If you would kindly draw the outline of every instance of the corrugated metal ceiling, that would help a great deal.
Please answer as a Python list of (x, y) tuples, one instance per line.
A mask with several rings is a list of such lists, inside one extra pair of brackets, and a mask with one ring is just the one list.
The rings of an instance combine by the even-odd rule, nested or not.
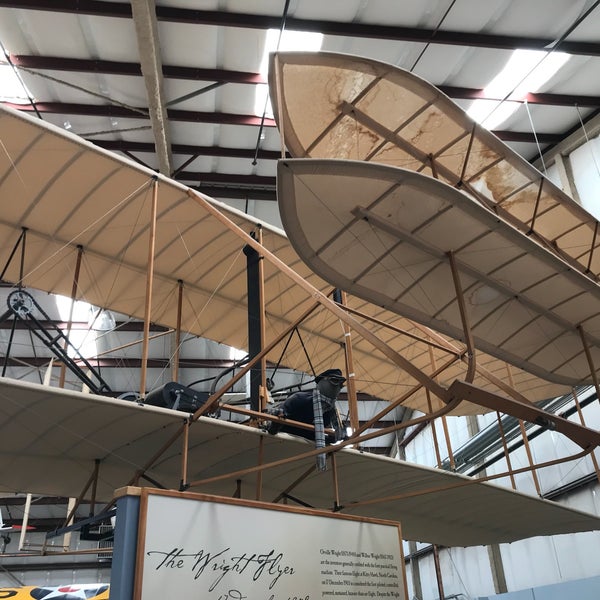
[[(22, 110), (39, 111), (41, 118), (158, 170), (161, 163), (155, 146), (161, 130), (173, 161), (166, 168), (173, 177), (218, 199), (238, 198), (241, 209), (248, 200), (274, 199), (275, 162), (280, 153), (280, 140), (273, 121), (266, 117), (260, 140), (260, 118), (254, 111), (256, 83), (265, 79), (258, 73), (263, 53), (267, 28), (281, 28), (286, 7), (285, 0), (159, 1), (109, 2), (89, 0), (16, 0), (0, 2), (0, 41), (32, 93), (35, 107), (23, 105)], [(393, 3), (386, 0), (292, 0), (287, 7), (285, 29), (324, 32), (323, 50), (360, 55), (398, 65), (439, 86), (465, 109), (504, 65), (515, 48), (535, 48), (572, 53), (570, 61), (502, 126), (498, 134), (529, 161), (537, 158), (539, 150), (550, 149), (598, 113), (600, 105), (600, 39), (600, 2), (563, 0), (550, 3), (544, 0), (481, 2), (477, 0), (405, 0)]]

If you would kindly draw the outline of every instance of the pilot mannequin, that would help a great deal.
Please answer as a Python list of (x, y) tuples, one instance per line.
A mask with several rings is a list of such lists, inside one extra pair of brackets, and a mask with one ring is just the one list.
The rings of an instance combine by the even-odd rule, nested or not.
[[(315, 377), (316, 389), (312, 390), (295, 392), (268, 412), (274, 415), (309, 424), (315, 425), (315, 431), (274, 422), (269, 425), (268, 432), (274, 434), (281, 431), (314, 440), (322, 435), (324, 440), (329, 443), (341, 440), (344, 436), (344, 431), (337, 412), (336, 401), (338, 395), (344, 384), (345, 380), (340, 369), (328, 369)], [(334, 428), (335, 436), (329, 435), (324, 437), (323, 428)]]

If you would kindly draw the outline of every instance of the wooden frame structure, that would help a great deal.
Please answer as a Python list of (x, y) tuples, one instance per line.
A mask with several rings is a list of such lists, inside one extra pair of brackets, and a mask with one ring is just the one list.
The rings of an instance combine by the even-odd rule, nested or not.
[[(153, 487), (197, 488), (226, 495), (264, 497), (375, 516), (410, 514), (409, 537), (456, 545), (509, 540), (543, 531), (562, 532), (599, 527), (598, 519), (452, 474), (425, 469), (394, 460), (368, 456), (350, 448), (378, 436), (450, 414), (472, 414), (491, 407), (554, 428), (579, 444), (584, 456), (600, 444), (600, 434), (540, 409), (523, 398), (523, 390), (534, 387), (534, 400), (566, 391), (563, 384), (550, 383), (516, 368), (512, 387), (497, 377), (498, 359), (474, 352), (466, 316), (462, 316), (467, 345), (446, 338), (404, 318), (350, 296), (338, 303), (330, 298), (331, 287), (305, 266), (281, 232), (265, 227), (242, 214), (175, 183), (101, 151), (75, 137), (6, 109), (0, 110), (3, 152), (0, 163), (0, 192), (15, 199), (0, 223), (0, 234), (13, 243), (1, 253), (4, 280), (54, 293), (74, 293), (65, 274), (75, 254), (77, 267), (77, 297), (143, 319), (146, 358), (150, 322), (159, 322), (177, 333), (187, 331), (243, 348), (244, 342), (245, 270), (236, 263), (243, 246), (251, 246), (263, 259), (264, 346), (192, 416), (84, 394), (0, 381), (0, 393), (10, 406), (0, 427), (8, 434), (0, 447), (0, 462), (13, 474), (2, 483), (8, 488), (78, 496), (80, 502), (92, 488), (96, 501), (107, 500), (108, 489), (148, 481)], [(285, 436), (269, 436), (256, 428), (223, 424), (204, 416), (218, 407), (252, 416), (254, 425), (273, 417), (222, 403), (223, 394), (257, 364), (290, 349), (285, 338), (297, 328), (312, 335), (312, 365), (317, 371), (342, 361), (356, 385), (391, 404), (339, 445), (318, 450)], [(466, 520), (438, 531), (429, 524), (431, 513), (444, 520), (440, 497), (454, 498), (454, 507), (465, 501), (467, 488), (471, 498), (495, 498), (489, 510), (522, 508), (522, 519), (487, 537)], [(376, 431), (366, 432), (372, 422), (400, 404), (423, 410), (424, 415)], [(80, 412), (77, 434), (54, 436), (47, 423), (54, 423), (61, 432), (74, 407)], [(325, 492), (323, 477), (314, 472), (314, 457), (321, 452), (330, 455), (330, 479)], [(26, 240), (19, 265), (14, 263), (14, 240)], [(198, 458), (208, 446), (221, 458), (214, 464)], [(65, 462), (74, 469), (57, 479), (55, 467)], [(100, 452), (102, 436), (109, 430), (111, 442)], [(28, 427), (38, 431), (34, 440), (23, 439)], [(299, 358), (293, 366), (308, 372), (306, 360)], [(249, 234), (261, 226), (262, 240)], [(461, 284), (455, 276), (455, 290), (461, 295)], [(146, 393), (143, 374), (139, 394)], [(428, 503), (428, 516), (418, 513)], [(228, 437), (240, 445), (233, 450)]]

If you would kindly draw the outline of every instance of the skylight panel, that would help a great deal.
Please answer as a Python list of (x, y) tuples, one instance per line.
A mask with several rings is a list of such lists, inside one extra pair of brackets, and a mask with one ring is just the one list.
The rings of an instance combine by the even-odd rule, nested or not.
[(9, 102), (19, 104), (28, 104), (30, 95), (28, 91), (25, 87), (22, 81), (17, 75), (12, 67), (7, 64), (0, 64), (0, 101), (5, 102)]
[[(271, 29), (267, 31), (264, 50), (259, 72), (266, 78), (268, 74), (269, 54), (275, 51), (305, 51), (314, 52), (320, 50), (323, 42), (323, 34), (314, 32), (284, 30), (280, 37), (280, 30), (276, 29)], [(257, 116), (262, 116), (264, 112), (266, 118), (273, 118), (273, 113), (271, 104), (268, 98), (268, 85), (264, 84), (256, 85), (256, 90), (254, 112)]]
[(564, 65), (569, 58), (568, 54), (564, 53), (529, 50), (515, 50), (504, 68), (484, 89), (484, 94), (492, 99), (485, 99), (475, 100), (467, 112), (471, 118), (478, 122), (488, 129), (494, 129), (503, 123), (516, 111), (527, 94), (536, 92)]

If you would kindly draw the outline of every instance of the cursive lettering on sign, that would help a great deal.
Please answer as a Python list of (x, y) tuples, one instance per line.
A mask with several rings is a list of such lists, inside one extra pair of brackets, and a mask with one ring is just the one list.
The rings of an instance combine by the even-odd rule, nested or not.
[[(292, 576), (295, 571), (294, 567), (286, 563), (283, 552), (277, 552), (274, 548), (264, 552), (246, 553), (238, 554), (229, 547), (216, 551), (201, 549), (195, 552), (186, 552), (184, 548), (175, 547), (169, 551), (151, 550), (147, 552), (147, 556), (158, 558), (154, 570), (168, 570), (179, 569), (190, 574), (195, 581), (205, 575), (211, 575), (208, 591), (214, 591), (219, 584), (224, 581), (229, 582), (233, 579), (238, 579), (242, 576), (250, 577), (254, 581), (265, 581), (271, 591), (283, 576)], [(223, 596), (231, 600), (242, 600), (241, 594), (234, 589)], [(235, 598), (238, 593), (240, 598)]]

